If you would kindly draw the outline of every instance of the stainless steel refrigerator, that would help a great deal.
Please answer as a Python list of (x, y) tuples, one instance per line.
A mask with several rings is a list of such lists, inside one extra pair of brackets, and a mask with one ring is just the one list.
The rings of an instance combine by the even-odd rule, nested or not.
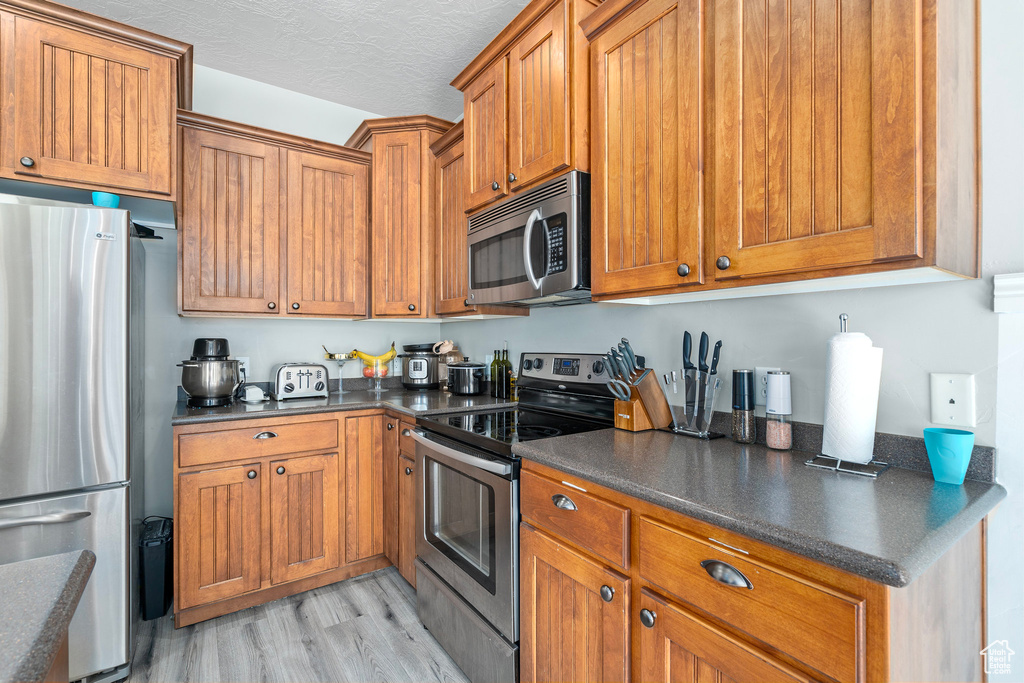
[(70, 680), (111, 681), (126, 677), (130, 665), (138, 607), (136, 538), (142, 515), (143, 487), (142, 409), (144, 256), (139, 238), (133, 235), (128, 211), (0, 195), (0, 564), (84, 548), (96, 552), (96, 565), (69, 629)]

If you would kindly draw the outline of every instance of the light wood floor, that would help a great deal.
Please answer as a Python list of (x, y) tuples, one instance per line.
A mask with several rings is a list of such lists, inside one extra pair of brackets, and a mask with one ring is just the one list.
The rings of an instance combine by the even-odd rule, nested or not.
[(169, 683), (230, 681), (247, 682), (265, 681), (288, 682), (339, 681), (419, 682), (434, 681), (467, 682), (466, 677), (420, 622), (416, 614), (415, 591), (392, 567), (177, 630), (170, 614), (158, 620), (142, 622), (130, 681)]

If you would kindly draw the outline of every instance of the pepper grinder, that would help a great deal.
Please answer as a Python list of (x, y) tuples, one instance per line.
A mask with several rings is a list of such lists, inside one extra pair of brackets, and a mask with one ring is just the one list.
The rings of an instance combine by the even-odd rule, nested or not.
[(787, 450), (792, 447), (791, 402), (791, 377), (789, 371), (769, 371), (767, 375), (766, 421), (766, 443), (769, 448), (777, 450)]
[(756, 435), (756, 426), (754, 414), (755, 403), (754, 388), (754, 370), (734, 370), (732, 383), (733, 397), (732, 426), (732, 437), (735, 442), (745, 444), (754, 444)]

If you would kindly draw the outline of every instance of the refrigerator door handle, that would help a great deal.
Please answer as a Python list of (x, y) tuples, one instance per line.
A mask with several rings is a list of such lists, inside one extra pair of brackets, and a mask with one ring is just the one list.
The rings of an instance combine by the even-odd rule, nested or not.
[(7, 519), (0, 519), (0, 530), (24, 526), (53, 524), (57, 524), (71, 522), (86, 518), (91, 515), (91, 511), (61, 511), (61, 512)]

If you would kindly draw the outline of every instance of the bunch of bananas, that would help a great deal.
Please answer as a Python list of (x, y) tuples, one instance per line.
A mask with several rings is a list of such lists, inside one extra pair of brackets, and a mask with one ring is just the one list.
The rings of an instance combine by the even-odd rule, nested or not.
[(367, 366), (380, 365), (390, 362), (397, 354), (394, 341), (389, 349), (386, 353), (378, 355), (370, 355), (355, 349), (351, 352), (350, 356), (358, 358), (364, 362)]

